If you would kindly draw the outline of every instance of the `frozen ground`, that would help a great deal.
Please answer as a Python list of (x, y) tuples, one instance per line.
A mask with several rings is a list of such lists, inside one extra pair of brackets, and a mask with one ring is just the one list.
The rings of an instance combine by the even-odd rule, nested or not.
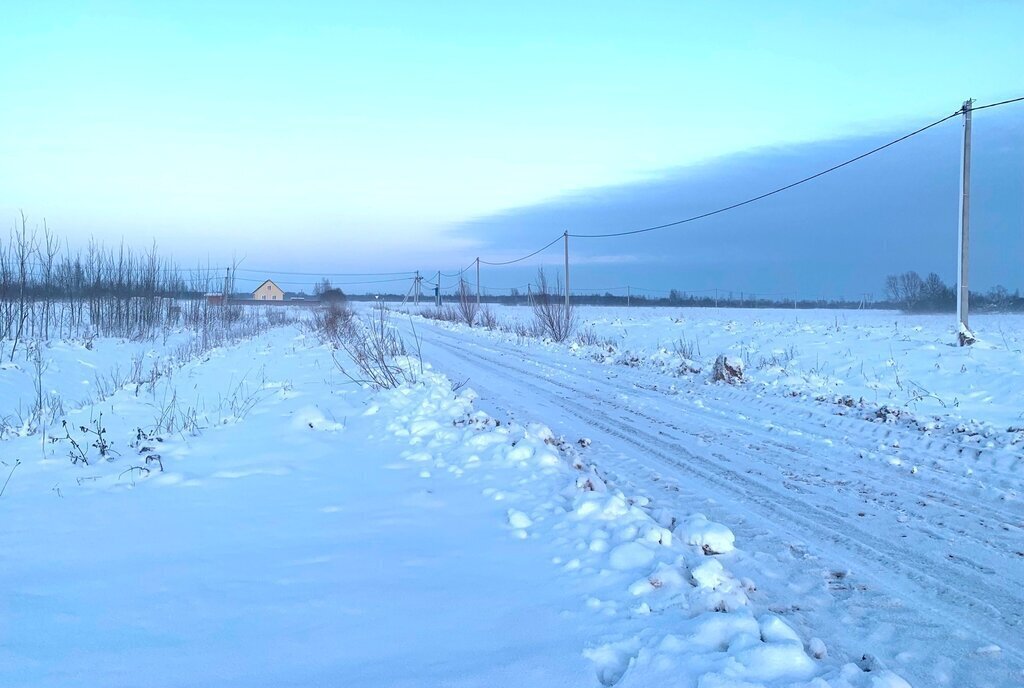
[[(327, 349), (297, 327), (282, 328), (240, 345), (220, 347), (178, 368), (168, 368), (149, 386), (127, 385), (94, 404), (67, 411), (71, 435), (84, 447), (90, 462), (71, 465), (71, 442), (9, 432), (1, 444), (0, 483), (11, 477), (0, 500), (0, 686), (571, 686), (905, 686), (1004, 686), (1024, 683), (1021, 639), (1022, 531), (1019, 446), (986, 438), (967, 452), (956, 433), (836, 414), (847, 406), (706, 383), (702, 375), (676, 376), (662, 365), (614, 366), (585, 351), (417, 323), (424, 360), (433, 365), (413, 387), (377, 392), (346, 384)], [(126, 361), (115, 342), (53, 357), (68, 390)], [(0, 390), (23, 389), (27, 365), (0, 371)], [(84, 428), (102, 428), (112, 450), (104, 458)], [(0, 397), (8, 410), (27, 402), (6, 390)], [(154, 431), (170, 414), (179, 420), (174, 432)], [(395, 322), (411, 337), (409, 320)]]

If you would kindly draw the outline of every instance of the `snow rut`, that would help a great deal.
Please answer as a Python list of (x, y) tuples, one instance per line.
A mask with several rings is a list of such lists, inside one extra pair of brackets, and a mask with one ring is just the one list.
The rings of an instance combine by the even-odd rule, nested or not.
[[(492, 343), (479, 344), (431, 327), (429, 341), (458, 357), (461, 374), (477, 380), (487, 371), (502, 376), (504, 394), (545, 400), (617, 447), (630, 449), (610, 477), (624, 484), (663, 484), (663, 472), (692, 483), (694, 478), (746, 507), (778, 534), (789, 533), (814, 543), (830, 543), (834, 555), (850, 563), (879, 590), (894, 597), (892, 617), (936, 638), (964, 627), (976, 637), (1001, 646), (1004, 658), (1024, 667), (1024, 627), (1019, 586), (1014, 574), (1024, 562), (1019, 552), (1024, 518), (1014, 502), (994, 505), (984, 499), (962, 500), (965, 489), (980, 490), (955, 472), (956, 462), (942, 458), (963, 456), (964, 448), (897, 426), (883, 426), (857, 419), (835, 417), (831, 408), (807, 408), (787, 399), (769, 400), (741, 390), (702, 386), (692, 394), (708, 404), (687, 404), (685, 398), (657, 395), (658, 412), (645, 411), (654, 405), (630, 403), (644, 391), (625, 381), (581, 374), (587, 367), (574, 360), (569, 369), (532, 355), (530, 349)], [(860, 526), (858, 514), (842, 509), (857, 500), (894, 512), (915, 501), (919, 506), (912, 515), (919, 538), (885, 537)], [(1004, 449), (994, 452), (969, 448), (968, 460), (1000, 464), (1011, 477), (1019, 468), (1019, 461)], [(928, 465), (927, 477), (888, 466), (884, 449), (896, 444), (903, 463)], [(936, 552), (946, 542), (969, 540), (970, 555)], [(821, 457), (829, 452), (842, 459), (864, 455), (868, 459), (851, 466), (842, 460), (826, 464)], [(839, 600), (851, 590), (838, 579), (829, 584)], [(981, 531), (962, 527), (967, 517), (981, 523)], [(829, 496), (844, 496), (837, 507)]]

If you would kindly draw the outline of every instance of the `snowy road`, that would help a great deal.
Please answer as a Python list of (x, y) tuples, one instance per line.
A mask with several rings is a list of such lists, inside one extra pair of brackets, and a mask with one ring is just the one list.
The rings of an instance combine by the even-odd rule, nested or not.
[(612, 481), (683, 517), (697, 510), (731, 526), (744, 553), (732, 569), (757, 580), (770, 608), (808, 637), (821, 636), (833, 653), (863, 664), (878, 662), (917, 685), (996, 686), (1024, 684), (1024, 510), (1016, 497), (1022, 463), (1018, 449), (965, 450), (950, 438), (930, 437), (912, 429), (835, 415), (835, 406), (757, 395), (747, 390), (683, 381), (653, 373), (583, 361), (537, 345), (517, 346), (417, 322), (423, 357), (454, 380), (465, 381), (481, 396), (480, 407), (498, 417), (540, 420), (571, 440), (585, 436), (594, 441), (587, 454)]

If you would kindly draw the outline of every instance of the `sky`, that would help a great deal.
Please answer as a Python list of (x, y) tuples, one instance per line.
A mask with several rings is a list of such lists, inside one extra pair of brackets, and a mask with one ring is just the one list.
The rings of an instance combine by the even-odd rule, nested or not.
[[(74, 244), (93, 237), (148, 246), (154, 240), (183, 264), (241, 262), (258, 270), (328, 272), (457, 269), (480, 257), (502, 258), (535, 250), (534, 239), (584, 225), (611, 197), (625, 226), (653, 215), (644, 193), (713, 169), (722, 184), (700, 195), (723, 200), (742, 161), (759, 160), (762, 174), (755, 180), (772, 186), (825, 161), (821, 151), (847, 152), (850, 142), (873, 143), (951, 113), (969, 96), (982, 103), (1024, 95), (1019, 27), (1024, 25), (1024, 4), (1012, 2), (707, 3), (481, 2), (243, 2), (0, 2), (0, 94), (0, 219), (24, 211), (33, 223), (43, 220)], [(578, 257), (595, 269), (589, 281), (646, 280), (652, 289), (675, 285), (676, 273), (656, 263), (632, 276), (620, 268), (644, 259), (631, 245), (607, 245)], [(749, 252), (739, 245), (737, 261), (715, 263), (716, 272), (739, 286)], [(993, 145), (1024, 155), (1012, 121)], [(769, 274), (749, 280), (751, 290), (777, 287)], [(657, 215), (672, 216), (672, 194), (664, 194)], [(809, 277), (784, 289), (820, 289)], [(801, 263), (784, 266), (787, 273), (814, 274)], [(695, 207), (692, 194), (677, 208), (685, 214)], [(543, 210), (559, 208), (558, 228)], [(944, 197), (947, 184), (923, 199)]]

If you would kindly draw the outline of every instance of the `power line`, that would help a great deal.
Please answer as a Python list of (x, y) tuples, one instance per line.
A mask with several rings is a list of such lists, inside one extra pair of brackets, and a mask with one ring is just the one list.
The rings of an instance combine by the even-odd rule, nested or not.
[[(975, 111), (995, 107), (1019, 102), (1024, 101), (1024, 96), (1019, 97), (979, 106), (972, 106), (971, 110)], [(961, 111), (956, 114), (962, 114), (962, 109)]]
[(241, 272), (295, 276), (330, 277), (396, 276), (397, 275), (406, 276), (404, 275), (412, 276), (416, 271), (387, 272), (369, 273), (334, 273), (312, 272), (292, 272), (273, 270), (264, 270), (256, 268), (236, 268), (234, 272)]
[(486, 261), (481, 259), (479, 263), (491, 266), (502, 266), (517, 263), (530, 258), (542, 252), (563, 238), (564, 235), (558, 235), (556, 238), (544, 246), (529, 254), (513, 260), (497, 262)]
[[(332, 286), (350, 286), (405, 282), (409, 281), (410, 277), (398, 278), (378, 280), (332, 283)], [(307, 281), (283, 281), (273, 280), (275, 284), (286, 285), (311, 286), (311, 283)], [(256, 283), (261, 284), (268, 280), (262, 280), (258, 278), (236, 277), (234, 281)]]
[(569, 234), (574, 238), (607, 238), (639, 234), (680, 225), (702, 219), (738, 208), (764, 199), (808, 182), (849, 165), (910, 138), (962, 114), (962, 109), (878, 147), (829, 168), (786, 185), (754, 197), (711, 211), (679, 220), (654, 226), (639, 229), (617, 232), (594, 234)]
[[(895, 145), (962, 114), (965, 108), (961, 108), (955, 112), (898, 138), (822, 171), (755, 197), (715, 210), (669, 223), (628, 231), (594, 234), (568, 234), (571, 238), (605, 238), (631, 235), (649, 232), (699, 220), (753, 203), (803, 184), (842, 168)], [(975, 111), (1024, 101), (1024, 96), (970, 108)]]

